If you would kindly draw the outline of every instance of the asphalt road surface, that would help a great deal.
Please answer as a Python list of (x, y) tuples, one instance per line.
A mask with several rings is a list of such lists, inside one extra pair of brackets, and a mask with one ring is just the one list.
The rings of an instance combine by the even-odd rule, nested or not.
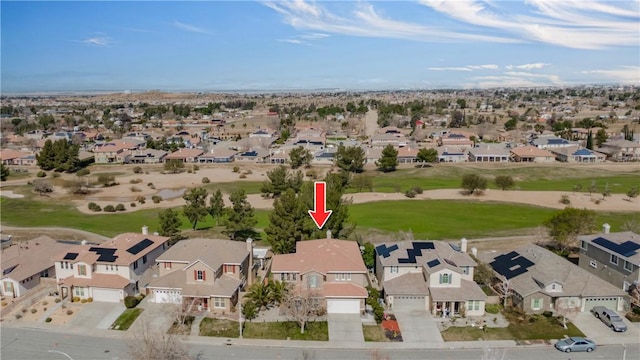
[[(35, 360), (100, 360), (129, 359), (126, 344), (118, 334), (113, 337), (69, 334), (33, 329), (2, 327), (0, 357), (4, 360), (24, 359)], [(207, 344), (205, 338), (200, 341), (187, 344), (195, 359), (244, 359), (248, 360), (265, 359), (289, 359), (320, 360), (337, 359), (380, 360), (384, 359), (395, 360), (422, 359), (446, 360), (448, 359), (475, 360), (483, 359), (483, 350), (479, 349), (408, 350), (396, 349), (375, 350), (361, 349), (341, 349), (321, 348), (313, 349)], [(587, 360), (604, 359), (608, 360), (623, 359), (623, 347), (619, 345), (600, 346), (594, 353), (577, 353), (567, 354), (559, 352), (552, 347), (526, 347), (504, 349), (504, 359), (500, 353), (492, 359), (544, 360)], [(636, 360), (640, 351), (640, 344), (627, 345), (627, 359)], [(56, 351), (49, 352), (50, 348)]]

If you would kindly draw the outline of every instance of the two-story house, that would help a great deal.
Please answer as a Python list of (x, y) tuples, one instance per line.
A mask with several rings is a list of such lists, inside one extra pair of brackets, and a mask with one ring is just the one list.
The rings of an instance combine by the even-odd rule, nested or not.
[(298, 289), (307, 290), (315, 293), (318, 298), (320, 306), (327, 309), (327, 313), (350, 313), (357, 314), (365, 311), (365, 303), (368, 293), (365, 287), (368, 283), (367, 276), (367, 269), (363, 261), (357, 242), (353, 241), (333, 239), (329, 237), (325, 239), (298, 241), (296, 245), (296, 253), (273, 255), (271, 273), (274, 280), (290, 283), (294, 291)]
[(182, 304), (190, 310), (196, 310), (214, 312), (231, 312), (237, 304), (238, 294), (246, 285), (250, 285), (255, 276), (252, 252), (252, 239), (247, 239), (246, 243), (237, 241), (199, 238), (183, 240), (174, 245), (157, 259), (159, 277), (151, 281), (147, 286), (151, 301), (158, 303)]
[(375, 268), (376, 276), (383, 289), (383, 293), (387, 306), (393, 310), (426, 310), (437, 316), (455, 315), (464, 312), (468, 316), (482, 316), (485, 312), (485, 302), (487, 297), (482, 290), (473, 280), (474, 269), (477, 264), (466, 252), (467, 242), (464, 238), (459, 246), (441, 241), (407, 241), (377, 244), (375, 248), (376, 252), (376, 261)]
[(41, 282), (41, 278), (50, 278), (53, 280), (56, 276), (54, 264), (52, 257), (60, 253), (64, 253), (75, 245), (68, 243), (59, 242), (45, 235), (43, 235), (29, 241), (15, 244), (1, 251), (0, 255), (0, 259), (2, 274), (2, 285), (0, 288), (0, 295), (15, 298), (25, 295), (26, 292), (38, 286)]
[(622, 232), (610, 233), (610, 225), (604, 224), (602, 233), (590, 235), (579, 236), (580, 245), (579, 266), (589, 272), (601, 278), (611, 284), (627, 292), (632, 285), (640, 285), (640, 235), (633, 232)]
[(127, 295), (135, 295), (139, 290), (139, 281), (145, 271), (155, 263), (156, 258), (162, 254), (168, 247), (169, 237), (148, 234), (148, 228), (144, 226), (141, 233), (123, 233), (110, 240), (98, 245), (83, 244), (72, 247), (65, 253), (54, 257), (56, 278), (61, 296), (64, 298), (68, 296), (77, 297), (84, 299), (91, 298), (95, 301), (114, 302), (122, 301)]

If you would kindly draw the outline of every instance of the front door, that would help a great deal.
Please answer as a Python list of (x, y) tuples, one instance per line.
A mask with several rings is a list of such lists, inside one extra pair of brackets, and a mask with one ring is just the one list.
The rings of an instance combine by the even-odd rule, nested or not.
[(204, 298), (203, 301), (203, 310), (208, 310), (209, 306), (208, 308), (208, 298)]

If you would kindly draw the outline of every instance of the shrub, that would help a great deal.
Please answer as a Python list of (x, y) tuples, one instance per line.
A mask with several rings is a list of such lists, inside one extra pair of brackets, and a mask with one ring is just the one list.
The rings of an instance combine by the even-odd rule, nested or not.
[(136, 207), (136, 203), (135, 202), (131, 202), (133, 203), (130, 203), (130, 207)]
[(47, 323), (48, 323), (52, 321), (52, 318), (48, 317), (45, 319), (46, 324)]
[(143, 204), (146, 202), (146, 198), (143, 196), (141, 195), (137, 197), (136, 200), (138, 203)]
[(210, 183), (210, 179), (207, 177), (203, 177), (201, 181), (202, 181), (203, 184), (207, 184)]
[(252, 170), (247, 170), (243, 172), (245, 173), (244, 174), (250, 175), (248, 174), (253, 174)]
[(48, 300), (47, 302), (46, 300), (42, 302), (43, 307), (44, 306), (48, 305)]
[(43, 310), (45, 313), (47, 311), (47, 307), (44, 307)]
[(137, 297), (133, 296), (128, 296), (124, 298), (124, 303), (127, 308), (133, 308), (138, 304), (140, 300)]
[(125, 210), (125, 206), (122, 204), (117, 204), (115, 208), (116, 211), (123, 211)]
[(88, 209), (94, 211), (99, 211), (95, 209), (99, 208), (99, 205), (95, 204), (97, 203), (91, 202), (88, 205)]
[(90, 170), (86, 168), (82, 168), (84, 169), (80, 169), (76, 174), (78, 176), (85, 176), (90, 174)]
[(569, 205), (571, 202), (568, 196), (569, 195), (562, 195), (560, 201), (560, 203), (567, 205)]
[(131, 192), (141, 192), (141, 188), (140, 190), (139, 188), (135, 186), (131, 186), (130, 189)]
[(240, 170), (239, 166), (234, 166), (233, 168), (233, 172), (236, 173), (238, 173)]
[(158, 204), (156, 203), (160, 203), (163, 199), (161, 196), (157, 195), (153, 195), (152, 198), (153, 203)]
[(93, 298), (91, 297), (90, 296), (87, 300), (87, 302), (91, 303), (92, 301), (93, 303)]
[(493, 314), (497, 314), (500, 312), (501, 308), (500, 304), (486, 304), (485, 307), (485, 311), (488, 313)]
[(35, 314), (37, 311), (37, 309), (33, 308), (30, 310), (32, 314)]
[(417, 194), (421, 194), (423, 193), (423, 189), (419, 186), (417, 186), (410, 189), (412, 190)]
[(66, 309), (67, 305), (66, 307), (66, 304), (62, 304), (61, 307), (62, 309)]
[(72, 302), (79, 302), (80, 300), (80, 298), (78, 297), (73, 297), (72, 300)]
[(15, 318), (17, 319), (21, 319), (22, 317), (22, 315), (18, 313), (19, 314), (15, 314)]
[(139, 166), (137, 166), (132, 169), (135, 174), (139, 174), (143, 172), (142, 168)]
[(59, 298), (57, 298), (53, 301), (56, 303), (62, 302), (61, 301), (61, 299)]
[(409, 198), (415, 198), (416, 194), (416, 192), (412, 189), (405, 191), (405, 196)]
[(318, 175), (317, 176), (317, 172), (313, 169), (311, 169), (307, 171), (305, 175), (310, 178), (312, 179), (316, 179)]
[(200, 169), (198, 165), (193, 165), (193, 172), (198, 171)]
[(143, 180), (139, 178), (135, 178), (137, 179), (131, 179), (129, 182), (132, 184), (137, 184), (142, 182)]
[(1, 307), (2, 305), (3, 307), (8, 305), (9, 304), (5, 301), (2, 301), (1, 303)]
[(553, 316), (553, 312), (549, 311), (544, 311), (542, 314), (544, 317), (549, 318)]
[(115, 212), (116, 210), (114, 206), (112, 205), (107, 205), (104, 207), (104, 211), (107, 212)]
[(42, 171), (38, 171), (37, 175), (36, 176), (40, 178), (45, 177), (46, 177), (47, 173), (46, 175), (46, 172)]
[(73, 311), (69, 309), (69, 310), (66, 311), (67, 316), (68, 315), (72, 315), (73, 313)]
[(189, 174), (193, 173), (194, 172), (190, 169), (188, 169), (187, 172)]
[(146, 185), (151, 188), (155, 188), (154, 184), (151, 182)]
[(640, 307), (633, 306), (632, 308), (632, 312), (637, 315), (640, 315)]
[(23, 313), (26, 313), (28, 310), (25, 308), (21, 309), (22, 314)]
[(240, 179), (244, 179), (247, 178), (246, 174), (240, 174), (239, 177)]
[(57, 178), (61, 176), (59, 173), (54, 172), (52, 175), (53, 178)]
[(85, 303), (88, 301), (85, 299), (81, 299), (80, 303), (81, 301), (81, 303)]

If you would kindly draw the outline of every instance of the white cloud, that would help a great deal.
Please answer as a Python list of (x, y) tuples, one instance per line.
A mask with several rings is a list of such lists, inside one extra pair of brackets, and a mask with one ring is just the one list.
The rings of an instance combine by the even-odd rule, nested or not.
[(284, 42), (293, 44), (304, 45), (308, 45), (308, 43), (302, 40), (298, 39), (281, 39), (277, 41)]
[(618, 69), (595, 70), (591, 70), (581, 71), (580, 73), (584, 75), (591, 75), (594, 81), (599, 81), (616, 82), (628, 84), (640, 84), (640, 66), (618, 66)]
[(474, 70), (493, 70), (498, 69), (498, 65), (494, 64), (486, 64), (482, 65), (468, 65), (467, 67)]
[(288, 38), (289, 39), (283, 39), (277, 40), (281, 42), (285, 42), (293, 44), (306, 45), (311, 45), (311, 42), (321, 40), (326, 38), (331, 35), (320, 33), (307, 33), (309, 34), (304, 34)]
[(499, 68), (499, 66), (495, 64), (486, 64), (482, 65), (469, 65), (462, 67), (432, 67), (428, 68), (428, 70), (437, 71), (463, 71), (468, 72), (476, 70), (495, 70)]
[(529, 64), (515, 65), (508, 65), (504, 67), (508, 70), (519, 69), (525, 70), (540, 69), (549, 66), (551, 66), (551, 64), (545, 63), (527, 63)]
[(98, 35), (96, 36), (90, 37), (82, 40), (76, 41), (83, 44), (88, 45), (102, 47), (109, 47), (113, 45), (114, 43), (113, 39), (107, 36), (103, 35)]
[(554, 74), (542, 74), (523, 72), (508, 71), (501, 75), (485, 76), (478, 76), (470, 77), (464, 87), (467, 88), (483, 88), (506, 87), (528, 87), (551, 86), (555, 86), (566, 85), (565, 81), (561, 80), (559, 76)]
[(431, 67), (427, 69), (433, 71), (466, 71), (468, 72), (473, 71), (470, 68), (466, 67)]
[(173, 24), (176, 28), (187, 31), (196, 33), (209, 34), (209, 31), (203, 28), (199, 27), (189, 24), (177, 21), (174, 21)]

